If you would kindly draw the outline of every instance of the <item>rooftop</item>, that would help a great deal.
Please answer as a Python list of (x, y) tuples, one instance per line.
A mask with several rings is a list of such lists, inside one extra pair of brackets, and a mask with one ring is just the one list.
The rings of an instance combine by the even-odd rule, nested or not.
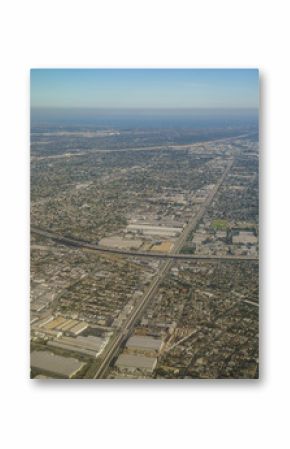
[(162, 339), (159, 339), (148, 336), (142, 336), (136, 335), (131, 337), (130, 337), (126, 344), (127, 348), (138, 348), (148, 350), (159, 351), (161, 348), (163, 343)]
[(147, 357), (139, 355), (123, 354), (121, 354), (118, 358), (116, 362), (116, 366), (120, 368), (137, 369), (142, 369), (147, 370), (151, 372), (154, 370), (157, 362), (157, 358), (153, 357)]
[(78, 372), (85, 364), (76, 359), (71, 357), (65, 357), (57, 355), (49, 351), (33, 351), (31, 354), (31, 368), (34, 369), (43, 371), (57, 376), (69, 378)]

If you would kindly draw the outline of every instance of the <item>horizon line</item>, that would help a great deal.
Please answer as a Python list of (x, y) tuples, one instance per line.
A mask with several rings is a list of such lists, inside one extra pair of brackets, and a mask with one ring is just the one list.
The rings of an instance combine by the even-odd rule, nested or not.
[(113, 107), (109, 107), (103, 106), (105, 107), (96, 106), (98, 107), (86, 106), (36, 106), (30, 105), (30, 109), (56, 109), (60, 110), (67, 109), (65, 110), (72, 109), (76, 109), (99, 110), (187, 110), (229, 110), (259, 110), (259, 106), (250, 106), (236, 107), (232, 106), (226, 107), (153, 107), (117, 107), (119, 106)]

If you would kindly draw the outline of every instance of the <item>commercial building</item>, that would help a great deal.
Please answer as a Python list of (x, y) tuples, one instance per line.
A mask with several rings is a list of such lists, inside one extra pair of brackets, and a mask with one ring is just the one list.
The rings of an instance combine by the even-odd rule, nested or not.
[(88, 323), (81, 321), (73, 319), (67, 319), (61, 316), (54, 318), (52, 317), (49, 319), (39, 321), (33, 325), (32, 329), (35, 330), (39, 329), (49, 335), (53, 332), (60, 333), (58, 332), (70, 334), (74, 336), (78, 335), (88, 327)]
[(74, 327), (70, 328), (68, 333), (69, 333), (76, 336), (80, 334), (82, 332), (88, 327), (88, 323), (84, 322), (77, 322), (77, 323)]
[(71, 378), (77, 374), (82, 368), (86, 364), (74, 358), (70, 357), (65, 357), (57, 355), (49, 351), (33, 351), (31, 354), (31, 369), (49, 375), (59, 378)]
[(145, 351), (158, 353), (162, 348), (164, 343), (162, 339), (149, 336), (146, 336), (136, 335), (129, 338), (126, 344), (126, 347), (130, 350), (135, 351), (139, 351), (143, 352)]
[(155, 357), (148, 357), (140, 355), (125, 354), (121, 354), (118, 358), (115, 365), (121, 370), (134, 371), (137, 369), (147, 372), (152, 373), (154, 370), (156, 366), (157, 362), (157, 358)]
[(183, 228), (181, 227), (173, 227), (157, 226), (134, 224), (129, 224), (126, 229), (128, 233), (129, 232), (136, 233), (140, 233), (144, 235), (156, 235), (168, 237), (173, 237), (177, 236), (182, 232)]
[(69, 351), (78, 353), (83, 355), (87, 355), (91, 357), (97, 357), (103, 350), (107, 342), (107, 339), (93, 336), (89, 336), (85, 337), (81, 336), (75, 337), (77, 338), (71, 337), (62, 337), (57, 340), (47, 342), (48, 346), (58, 348)]

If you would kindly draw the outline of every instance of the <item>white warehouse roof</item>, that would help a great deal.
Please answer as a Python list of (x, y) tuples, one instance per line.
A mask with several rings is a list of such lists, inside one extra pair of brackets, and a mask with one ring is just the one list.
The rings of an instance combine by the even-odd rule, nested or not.
[(132, 348), (144, 350), (158, 351), (162, 348), (163, 344), (163, 343), (162, 339), (159, 339), (148, 336), (140, 336), (137, 335), (130, 337), (126, 344), (127, 348)]
[(151, 372), (153, 372), (156, 366), (157, 362), (157, 358), (153, 357), (149, 357), (138, 355), (125, 354), (121, 354), (118, 358), (116, 362), (116, 366), (119, 368), (131, 369), (138, 369), (145, 370)]
[(57, 376), (70, 378), (84, 366), (84, 363), (74, 358), (70, 357), (64, 357), (53, 353), (49, 351), (33, 351), (31, 354), (31, 368), (43, 371)]
[(127, 227), (127, 231), (139, 231), (148, 234), (155, 234), (159, 235), (166, 234), (177, 234), (182, 232), (183, 228), (181, 227), (175, 227), (155, 226), (147, 225), (133, 224), (129, 224)]

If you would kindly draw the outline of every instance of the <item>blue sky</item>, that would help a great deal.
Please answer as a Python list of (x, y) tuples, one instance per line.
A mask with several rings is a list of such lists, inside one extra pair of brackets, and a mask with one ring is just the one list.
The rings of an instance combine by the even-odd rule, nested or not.
[(259, 75), (257, 69), (31, 69), (31, 107), (70, 108), (74, 107), (89, 108), (254, 108), (258, 108), (259, 98)]

